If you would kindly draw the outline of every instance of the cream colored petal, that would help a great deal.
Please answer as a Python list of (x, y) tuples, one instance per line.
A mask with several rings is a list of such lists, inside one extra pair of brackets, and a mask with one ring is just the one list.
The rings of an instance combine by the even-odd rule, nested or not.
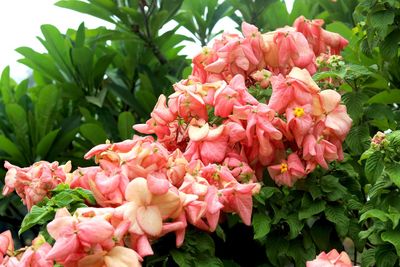
[(134, 250), (124, 247), (120, 246), (116, 246), (104, 257), (104, 261), (107, 267), (140, 267), (141, 265), (137, 254)]
[(197, 141), (201, 140), (207, 136), (209, 132), (209, 127), (208, 123), (205, 123), (202, 127), (198, 127), (196, 126), (190, 125), (188, 130), (189, 138), (194, 141)]
[(143, 207), (143, 206), (138, 208), (136, 218), (139, 225), (146, 234), (153, 236), (157, 236), (161, 234), (162, 228), (162, 219), (160, 211), (157, 206), (153, 206)]
[(141, 177), (138, 177), (133, 180), (128, 184), (126, 189), (125, 192), (125, 196), (126, 200), (134, 202), (140, 206), (149, 204), (151, 200), (152, 196), (152, 195), (148, 189), (147, 182), (147, 180)]

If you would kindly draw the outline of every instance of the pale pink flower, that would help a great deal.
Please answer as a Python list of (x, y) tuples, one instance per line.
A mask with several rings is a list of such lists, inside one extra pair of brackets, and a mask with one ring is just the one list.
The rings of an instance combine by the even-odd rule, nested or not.
[(321, 118), (324, 122), (326, 127), (343, 142), (349, 131), (351, 127), (352, 120), (349, 116), (345, 105), (340, 104), (341, 98), (340, 94), (333, 90), (324, 90), (319, 93), (319, 101), (314, 101), (314, 113)]
[(339, 255), (338, 250), (334, 249), (327, 253), (323, 252), (318, 255), (315, 259), (311, 261), (307, 261), (306, 266), (309, 267), (351, 267), (353, 266), (351, 261), (349, 257), (346, 252), (342, 251)]
[(116, 246), (109, 251), (100, 251), (95, 254), (89, 255), (83, 258), (78, 261), (78, 267), (84, 267), (88, 266), (95, 267), (137, 267), (141, 266), (140, 261), (140, 256), (132, 249), (120, 246)]

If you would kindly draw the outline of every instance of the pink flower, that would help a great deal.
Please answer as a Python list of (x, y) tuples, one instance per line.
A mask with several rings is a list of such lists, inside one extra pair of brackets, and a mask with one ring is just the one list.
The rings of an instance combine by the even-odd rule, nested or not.
[(8, 171), (5, 178), (5, 186), (3, 189), (3, 195), (9, 194), (15, 190), (29, 210), (34, 205), (41, 201), (46, 195), (60, 183), (64, 182), (71, 169), (71, 163), (67, 161), (67, 164), (59, 166), (58, 162), (51, 163), (43, 161), (37, 162), (31, 166), (26, 168), (21, 168), (13, 165), (6, 161), (4, 166)]
[(109, 251), (102, 251), (95, 254), (89, 255), (79, 260), (78, 267), (83, 267), (87, 266), (96, 267), (137, 267), (141, 266), (138, 254), (134, 250), (124, 247), (120, 246), (116, 246)]
[(259, 102), (255, 98), (248, 93), (245, 83), (245, 78), (241, 75), (235, 75), (230, 82), (228, 86), (222, 87), (218, 89), (215, 95), (214, 105), (215, 109), (214, 114), (218, 116), (225, 118), (232, 114), (233, 108), (235, 106), (240, 106), (248, 104), (256, 104)]
[(113, 173), (118, 173), (119, 168), (122, 174), (126, 176), (130, 180), (131, 180), (137, 177), (147, 177), (147, 175), (164, 167), (167, 161), (169, 152), (159, 142), (154, 142), (154, 138), (150, 136), (143, 137), (135, 136), (132, 140), (128, 140), (118, 143), (102, 145), (98, 145), (88, 152), (84, 157), (87, 159), (95, 155), (95, 160), (100, 163), (100, 167)]
[(274, 127), (273, 123), (275, 112), (266, 105), (261, 103), (256, 106), (252, 106), (248, 105), (240, 107), (234, 107), (233, 116), (237, 119), (247, 121), (246, 130), (246, 141), (244, 144), (252, 152), (248, 157), (250, 162), (259, 160), (262, 165), (268, 165), (274, 158), (277, 151), (275, 142), (279, 142), (282, 138), (282, 133)]
[(333, 90), (324, 90), (319, 93), (319, 101), (314, 101), (314, 113), (324, 119), (325, 125), (328, 129), (343, 142), (348, 133), (351, 127), (352, 121), (347, 112), (346, 106), (340, 104), (341, 97), (340, 94)]
[(302, 33), (307, 39), (310, 44), (313, 48), (315, 55), (319, 55), (322, 53), (335, 54), (339, 54), (342, 49), (348, 44), (348, 41), (341, 36), (339, 34), (327, 31), (322, 28), (324, 21), (320, 19), (312, 20), (308, 20), (301, 16), (295, 20), (294, 25), (297, 31)]
[(328, 253), (323, 252), (318, 255), (313, 261), (307, 261), (306, 266), (309, 267), (351, 267), (353, 266), (349, 257), (346, 252), (342, 252), (339, 254), (335, 248)]
[(299, 105), (313, 104), (313, 98), (317, 97), (317, 94), (320, 90), (316, 83), (312, 79), (312, 78), (307, 70), (302, 70), (298, 68), (293, 68), (291, 72), (285, 78), (281, 75), (271, 77), (272, 89), (273, 91), (270, 99), (268, 105), (269, 107), (279, 113), (283, 113), (289, 105), (293, 102), (297, 103)]
[(256, 82), (258, 82), (262, 89), (263, 88), (268, 88), (268, 87), (270, 83), (271, 72), (265, 69), (261, 70), (259, 70), (255, 72), (250, 75)]
[(183, 118), (185, 121), (189, 121), (193, 118), (200, 118), (206, 120), (208, 119), (206, 104), (199, 92), (196, 92), (196, 86), (188, 84), (187, 85), (188, 81), (182, 81), (179, 83), (174, 84), (175, 93), (169, 96), (168, 106), (173, 113), (177, 113), (179, 117)]
[(311, 115), (311, 105), (307, 105), (301, 106), (293, 103), (286, 109), (286, 114), (287, 124), (289, 129), (296, 140), (297, 146), (301, 147), (304, 137), (304, 136), (308, 134), (310, 130), (313, 125), (313, 119)]
[(10, 231), (9, 230), (0, 234), (0, 264), (3, 262), (3, 258), (7, 255), (12, 255), (14, 251), (14, 245), (12, 236)]
[(313, 51), (310, 47), (306, 39), (302, 33), (294, 32), (291, 28), (287, 31), (283, 29), (277, 32), (274, 37), (274, 42), (278, 45), (279, 65), (282, 71), (288, 67), (292, 67), (305, 68), (312, 74), (316, 73), (315, 56)]
[(201, 159), (203, 163), (207, 164), (210, 163), (218, 163), (223, 161), (227, 149), (228, 141), (228, 136), (224, 132), (224, 125), (221, 125), (215, 128), (210, 128), (209, 124), (201, 121), (197, 122), (193, 121), (188, 130), (190, 140), (187, 148), (183, 155), (190, 161), (197, 159)]
[(170, 135), (170, 128), (169, 124), (175, 120), (178, 115), (174, 113), (166, 106), (166, 97), (163, 95), (159, 95), (158, 101), (150, 115), (152, 117), (144, 124), (137, 124), (133, 126), (136, 131), (147, 134), (156, 134), (158, 138), (163, 138), (167, 135)]
[(268, 171), (272, 179), (279, 185), (285, 185), (291, 187), (299, 179), (304, 177), (306, 173), (305, 172), (304, 166), (300, 159), (298, 155), (293, 153), (288, 156), (288, 160), (282, 160), (281, 164), (269, 166)]
[(311, 172), (315, 167), (314, 163), (318, 163), (322, 168), (328, 169), (327, 161), (330, 162), (334, 160), (338, 159), (338, 149), (335, 145), (328, 141), (326, 137), (322, 133), (324, 126), (325, 125), (321, 122), (314, 127), (314, 131), (306, 136), (303, 141), (303, 157), (308, 163), (311, 168), (307, 167), (307, 173)]
[(109, 248), (110, 242), (113, 244), (112, 238), (114, 233), (114, 227), (103, 216), (83, 217), (72, 216), (65, 207), (57, 211), (56, 214), (55, 219), (46, 226), (49, 233), (56, 241), (52, 249), (48, 253), (46, 259), (50, 260), (54, 260), (62, 264), (70, 264), (76, 262), (85, 256), (85, 251), (95, 247)]

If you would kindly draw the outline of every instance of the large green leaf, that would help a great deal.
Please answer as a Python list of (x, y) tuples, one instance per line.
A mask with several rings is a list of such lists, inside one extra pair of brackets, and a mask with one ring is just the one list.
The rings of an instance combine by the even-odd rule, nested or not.
[(263, 213), (255, 213), (253, 216), (252, 223), (254, 231), (254, 238), (257, 239), (261, 239), (265, 237), (270, 231), (271, 227), (271, 218), (265, 214)]
[(13, 98), (10, 82), (10, 68), (8, 65), (3, 71), (1, 75), (0, 86), (0, 91), (3, 103), (7, 104), (11, 102)]
[(15, 144), (15, 143), (10, 140), (5, 136), (4, 135), (0, 135), (0, 151), (3, 151), (11, 156), (12, 156), (12, 158), (19, 162), (24, 162), (24, 157), (21, 152)]
[(304, 194), (302, 201), (301, 208), (298, 214), (298, 218), (301, 220), (310, 218), (314, 215), (318, 214), (324, 210), (326, 205), (325, 201), (321, 200), (312, 200), (312, 199), (308, 194)]
[(56, 129), (50, 132), (41, 139), (38, 144), (36, 150), (36, 154), (42, 158), (43, 159), (45, 158), (52, 145), (58, 134), (60, 130), (61, 129)]
[(391, 230), (389, 231), (383, 232), (381, 235), (382, 240), (388, 242), (392, 244), (396, 249), (397, 254), (400, 255), (400, 232), (395, 230)]
[(28, 47), (20, 47), (15, 50), (26, 58), (18, 60), (21, 63), (33, 69), (39, 71), (43, 75), (51, 79), (54, 79), (61, 82), (64, 81), (64, 78), (55, 64), (54, 60), (47, 54), (41, 54)]
[(52, 85), (47, 86), (40, 89), (37, 101), (35, 104), (35, 108), (34, 113), (37, 136), (38, 140), (41, 140), (52, 128), (53, 123), (56, 116), (56, 111), (59, 103), (60, 91), (56, 86)]
[(98, 124), (92, 123), (86, 123), (80, 126), (80, 131), (83, 137), (87, 139), (93, 143), (91, 144), (97, 145), (103, 143), (107, 140), (107, 135), (103, 129)]
[(123, 112), (119, 115), (118, 120), (118, 128), (121, 139), (128, 139), (132, 138), (134, 131), (132, 127), (135, 123), (135, 119), (133, 115), (129, 112)]
[(58, 1), (55, 5), (65, 8), (73, 10), (81, 13), (88, 14), (112, 23), (115, 23), (114, 19), (111, 17), (113, 17), (113, 13), (109, 11), (108, 10), (92, 4), (81, 1), (71, 0), (61, 0), (63, 1)]
[(383, 160), (384, 154), (380, 151), (375, 151), (367, 160), (365, 166), (365, 172), (366, 176), (371, 183), (375, 183), (375, 181), (379, 178), (382, 173), (384, 168), (384, 164)]
[(367, 101), (370, 103), (378, 103), (387, 104), (400, 103), (400, 89), (389, 89), (391, 90), (384, 91), (377, 94), (372, 97)]

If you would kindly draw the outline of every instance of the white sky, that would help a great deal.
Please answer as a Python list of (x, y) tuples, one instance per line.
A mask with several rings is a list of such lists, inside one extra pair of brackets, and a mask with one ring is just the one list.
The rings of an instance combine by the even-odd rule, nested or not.
[[(0, 73), (8, 64), (11, 69), (11, 75), (16, 81), (20, 81), (29, 75), (29, 69), (24, 65), (17, 62), (17, 60), (23, 57), (14, 50), (22, 46), (27, 46), (39, 51), (44, 52), (43, 47), (35, 36), (41, 36), (40, 26), (44, 24), (50, 24), (55, 25), (63, 34), (69, 28), (77, 29), (80, 23), (84, 21), (86, 27), (91, 28), (102, 26), (112, 27), (113, 26), (102, 20), (70, 10), (54, 6), (55, 0), (0, 0), (0, 34), (1, 38), (0, 49)], [(224, 29), (231, 32), (234, 28), (234, 24), (224, 19), (218, 26), (216, 30)], [(183, 53), (192, 56), (201, 48), (198, 45), (184, 49)], [(289, 10), (290, 10), (294, 0), (286, 0)]]

